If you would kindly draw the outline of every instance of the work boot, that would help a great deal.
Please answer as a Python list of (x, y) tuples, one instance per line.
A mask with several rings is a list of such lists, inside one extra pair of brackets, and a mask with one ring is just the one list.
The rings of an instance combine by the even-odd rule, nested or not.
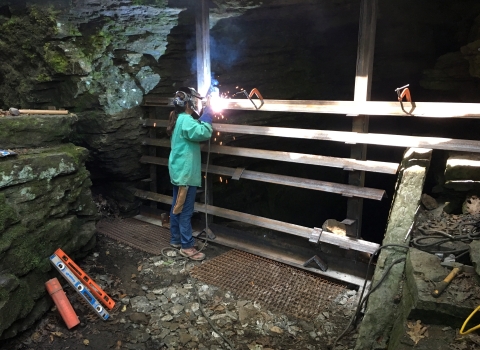
[(198, 251), (193, 247), (192, 248), (184, 249), (180, 249), (180, 253), (182, 256), (190, 258), (191, 260), (200, 261), (205, 259), (205, 254)]

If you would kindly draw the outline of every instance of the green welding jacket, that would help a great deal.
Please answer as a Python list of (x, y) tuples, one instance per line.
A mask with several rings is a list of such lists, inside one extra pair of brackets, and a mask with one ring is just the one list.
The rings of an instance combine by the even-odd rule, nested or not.
[(171, 139), (171, 150), (168, 164), (171, 183), (177, 186), (201, 186), (201, 159), (200, 142), (208, 140), (211, 136), (213, 130), (211, 124), (198, 121), (188, 114), (184, 113), (180, 113), (177, 120)]

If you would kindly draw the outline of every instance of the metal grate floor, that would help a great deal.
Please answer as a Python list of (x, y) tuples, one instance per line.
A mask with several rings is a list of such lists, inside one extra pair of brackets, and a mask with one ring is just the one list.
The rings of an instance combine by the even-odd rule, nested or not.
[(232, 292), (239, 296), (257, 301), (266, 305), (274, 311), (281, 312), (302, 319), (310, 320), (324, 310), (326, 305), (344, 291), (345, 286), (332, 283), (321, 278), (278, 262), (237, 250), (230, 251), (194, 267), (191, 273), (192, 276), (205, 283), (211, 284)]
[(117, 219), (111, 220), (103, 219), (97, 223), (97, 231), (113, 239), (143, 251), (156, 255), (160, 255), (163, 248), (169, 247), (170, 237), (170, 232), (168, 228), (157, 226), (132, 218), (127, 218), (125, 219)]

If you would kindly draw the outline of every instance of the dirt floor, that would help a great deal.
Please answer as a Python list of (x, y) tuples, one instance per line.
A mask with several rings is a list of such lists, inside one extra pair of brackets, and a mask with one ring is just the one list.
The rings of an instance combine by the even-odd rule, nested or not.
[[(327, 349), (349, 323), (357, 304), (357, 292), (347, 289), (328, 304), (323, 311), (310, 320), (296, 319), (288, 315), (272, 311), (254, 300), (246, 300), (226, 291), (191, 278), (189, 272), (197, 262), (187, 262), (180, 259), (174, 262), (165, 256), (155, 256), (132, 248), (99, 234), (96, 248), (88, 257), (76, 263), (116, 301), (114, 309), (110, 311), (110, 319), (104, 322), (86, 305), (81, 302), (75, 291), (65, 283), (64, 288), (81, 321), (80, 325), (68, 330), (54, 306), (34, 327), (13, 339), (2, 342), (0, 349), (50, 349), (54, 350), (97, 349), (230, 349), (260, 350), (277, 349)], [(353, 349), (356, 335), (351, 333), (339, 340), (337, 350)], [(226, 252), (226, 247), (210, 244), (205, 249), (207, 260)]]
[[(330, 299), (323, 310), (310, 319), (298, 319), (290, 315), (275, 311), (257, 301), (243, 298), (228, 290), (224, 290), (192, 278), (190, 274), (193, 268), (202, 263), (187, 261), (177, 256), (155, 255), (143, 252), (98, 234), (97, 246), (87, 257), (75, 262), (115, 300), (116, 304), (107, 321), (101, 320), (88, 306), (82, 303), (76, 292), (58, 275), (71, 302), (81, 321), (80, 325), (68, 330), (53, 304), (51, 310), (33, 327), (15, 338), (1, 341), (0, 350), (26, 350), (131, 349), (145, 350), (154, 349), (196, 349), (277, 350), (286, 349), (331, 350), (334, 342), (343, 333), (356, 311), (359, 296), (357, 291), (346, 289)], [(461, 337), (457, 328), (450, 327), (446, 319), (444, 325), (429, 325), (416, 320), (408, 320), (405, 325), (405, 332), (397, 350), (417, 349), (422, 350), (467, 350), (480, 349), (480, 337), (477, 332)], [(335, 350), (354, 350), (357, 333), (350, 330), (336, 343)], [(227, 252), (228, 248), (210, 243), (205, 249), (208, 261)]]

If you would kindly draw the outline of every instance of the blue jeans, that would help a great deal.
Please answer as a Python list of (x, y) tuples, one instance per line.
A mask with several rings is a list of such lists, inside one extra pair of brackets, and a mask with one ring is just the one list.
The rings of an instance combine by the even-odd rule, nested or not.
[(189, 186), (182, 212), (178, 214), (173, 214), (173, 209), (177, 199), (179, 187), (177, 186), (173, 186), (173, 198), (172, 207), (170, 213), (170, 227), (171, 237), (170, 244), (181, 244), (182, 249), (187, 249), (193, 247), (195, 242), (192, 236), (192, 229), (191, 220), (193, 213), (197, 187), (193, 186)]

